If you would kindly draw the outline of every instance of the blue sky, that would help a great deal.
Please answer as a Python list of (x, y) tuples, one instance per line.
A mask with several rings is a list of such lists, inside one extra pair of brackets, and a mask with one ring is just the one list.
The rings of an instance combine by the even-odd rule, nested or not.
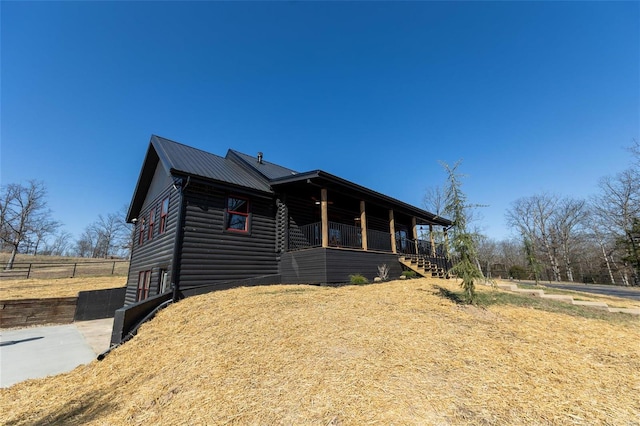
[(443, 183), (445, 174), (438, 160), (452, 164), (461, 159), (460, 171), (467, 175), (463, 187), (472, 203), (486, 204), (479, 224), (488, 236), (500, 239), (509, 236), (503, 215), (513, 200), (545, 191), (582, 198), (596, 192), (598, 179), (630, 166), (626, 147), (640, 135), (640, 2), (15, 2), (0, 2), (1, 30), (1, 122), (0, 177), (2, 184), (44, 180), (54, 217), (76, 236), (100, 214), (113, 213), (129, 202), (152, 133), (224, 156), (229, 147), (252, 155), (262, 150), (267, 160), (301, 171), (321, 169), (420, 207), (427, 187)]

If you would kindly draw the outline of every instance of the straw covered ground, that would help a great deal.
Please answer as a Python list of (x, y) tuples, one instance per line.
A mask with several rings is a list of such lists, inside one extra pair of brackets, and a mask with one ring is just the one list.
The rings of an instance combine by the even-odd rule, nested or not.
[(454, 281), (422, 279), (336, 288), (288, 285), (240, 288), (189, 298), (165, 309), (140, 329), (139, 335), (101, 360), (62, 375), (24, 382), (0, 391), (0, 411), (5, 425), (50, 424), (291, 425), (483, 425), (488, 424), (545, 425), (603, 424), (640, 425), (640, 321), (624, 314), (609, 314), (623, 320), (594, 319), (507, 305), (493, 305), (486, 309), (459, 305), (442, 295), (459, 289)]
[(124, 287), (127, 279), (126, 276), (112, 276), (92, 277), (61, 278), (49, 279), (4, 279), (0, 281), (0, 300), (32, 299), (66, 297), (75, 297), (81, 291), (97, 290)]

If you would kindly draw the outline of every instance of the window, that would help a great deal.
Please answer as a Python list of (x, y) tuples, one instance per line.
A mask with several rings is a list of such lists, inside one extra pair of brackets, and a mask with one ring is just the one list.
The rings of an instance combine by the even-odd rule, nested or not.
[(166, 224), (169, 206), (169, 196), (162, 201), (160, 215), (159, 234), (163, 234), (165, 232), (166, 228)]
[(149, 215), (148, 237), (148, 240), (151, 240), (153, 237), (154, 227), (155, 223), (156, 209), (152, 208)]
[(139, 272), (139, 276), (137, 290), (136, 301), (144, 300), (149, 296), (149, 292), (151, 279), (151, 270), (146, 270), (148, 271), (143, 271)]
[(144, 241), (144, 236), (146, 225), (145, 220), (144, 218), (139, 221), (140, 222), (139, 233), (139, 245), (142, 245)]
[(249, 228), (249, 201), (245, 199), (230, 196), (227, 200), (226, 223), (225, 228), (228, 230), (238, 232), (248, 232)]
[(169, 277), (168, 271), (165, 269), (160, 269), (159, 274), (159, 283), (158, 294), (161, 294), (166, 292), (170, 290), (170, 286)]

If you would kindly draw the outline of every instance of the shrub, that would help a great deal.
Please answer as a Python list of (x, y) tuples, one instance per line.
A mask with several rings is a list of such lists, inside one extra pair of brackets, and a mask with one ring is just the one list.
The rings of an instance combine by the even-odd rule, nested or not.
[(364, 284), (368, 284), (369, 282), (366, 277), (360, 274), (354, 274), (349, 276), (350, 280), (350, 284), (359, 285)]
[(417, 275), (415, 271), (411, 270), (406, 270), (402, 272), (402, 275), (406, 277), (407, 278), (415, 278)]
[(383, 266), (378, 266), (378, 277), (383, 281), (389, 280), (388, 279), (389, 271), (389, 267), (385, 264), (381, 265)]
[(512, 278), (517, 279), (528, 279), (530, 275), (529, 271), (525, 268), (521, 266), (517, 265), (514, 265), (509, 268), (509, 274)]

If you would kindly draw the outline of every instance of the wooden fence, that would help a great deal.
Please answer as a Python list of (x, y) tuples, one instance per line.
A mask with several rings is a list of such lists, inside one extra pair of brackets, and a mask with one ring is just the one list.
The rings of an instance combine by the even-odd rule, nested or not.
[(63, 262), (51, 263), (20, 263), (16, 262), (11, 270), (0, 270), (0, 278), (2, 279), (55, 278), (69, 278), (83, 276), (125, 275), (128, 273), (129, 261), (123, 260), (94, 260), (96, 261), (77, 262), (61, 263)]

